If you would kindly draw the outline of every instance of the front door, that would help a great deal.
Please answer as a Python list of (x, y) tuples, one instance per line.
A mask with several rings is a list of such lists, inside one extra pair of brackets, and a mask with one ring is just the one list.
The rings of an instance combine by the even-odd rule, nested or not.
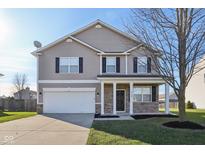
[(116, 93), (117, 97), (116, 95), (116, 110), (119, 111), (125, 111), (125, 91), (123, 90), (117, 90)]

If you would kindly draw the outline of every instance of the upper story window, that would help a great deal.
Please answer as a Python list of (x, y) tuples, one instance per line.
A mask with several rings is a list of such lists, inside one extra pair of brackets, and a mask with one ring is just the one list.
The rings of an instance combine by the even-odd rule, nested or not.
[(60, 57), (60, 68), (59, 66), (60, 73), (79, 73), (79, 57)]
[(149, 57), (142, 56), (144, 57), (134, 57), (133, 62), (134, 66), (133, 64), (133, 72), (136, 73), (151, 73), (151, 58)]
[(138, 86), (137, 88), (137, 86), (133, 88), (133, 100), (137, 102), (151, 102), (152, 98), (152, 88), (150, 87), (140, 87)]
[(147, 57), (138, 57), (138, 73), (147, 73)]
[(107, 57), (106, 60), (106, 72), (109, 73), (115, 73), (116, 71), (116, 57)]

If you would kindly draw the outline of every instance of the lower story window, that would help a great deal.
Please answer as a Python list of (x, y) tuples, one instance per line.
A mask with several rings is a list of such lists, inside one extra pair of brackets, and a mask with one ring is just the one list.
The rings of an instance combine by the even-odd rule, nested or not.
[(152, 98), (151, 89), (151, 87), (147, 87), (137, 86), (133, 88), (133, 100), (137, 102), (151, 102)]

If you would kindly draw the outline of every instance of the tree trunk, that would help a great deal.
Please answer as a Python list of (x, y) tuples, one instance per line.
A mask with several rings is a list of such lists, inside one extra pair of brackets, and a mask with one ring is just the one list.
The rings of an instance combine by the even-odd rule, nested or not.
[(179, 120), (182, 121), (180, 122), (185, 121), (185, 100), (186, 78), (186, 27), (187, 25), (186, 20), (187, 22), (186, 16), (185, 9), (179, 9), (178, 27), (178, 34), (177, 32), (178, 39), (178, 43), (179, 61), (179, 73), (180, 79), (179, 96)]
[(185, 104), (185, 88), (181, 87), (179, 94), (179, 101), (178, 99), (179, 103), (178, 107), (179, 109), (179, 121), (182, 122), (186, 120)]

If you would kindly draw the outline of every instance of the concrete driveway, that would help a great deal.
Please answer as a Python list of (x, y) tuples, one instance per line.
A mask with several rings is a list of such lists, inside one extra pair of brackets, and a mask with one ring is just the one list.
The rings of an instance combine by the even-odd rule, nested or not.
[(16, 120), (3, 123), (0, 123), (0, 144), (23, 144), (21, 145), (29, 144), (33, 145), (52, 144), (86, 144), (89, 132), (89, 128), (91, 127), (94, 117), (94, 114), (46, 114), (44, 115), (37, 115), (32, 117), (21, 119)]

